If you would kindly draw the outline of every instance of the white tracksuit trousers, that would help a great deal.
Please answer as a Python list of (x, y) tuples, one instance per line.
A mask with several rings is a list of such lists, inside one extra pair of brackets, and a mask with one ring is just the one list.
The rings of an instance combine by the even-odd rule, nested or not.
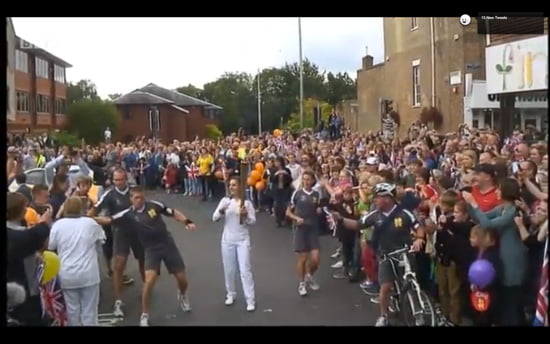
[(250, 241), (248, 240), (238, 242), (222, 242), (222, 256), (224, 271), (226, 292), (227, 290), (227, 296), (236, 297), (236, 277), (237, 269), (239, 270), (245, 298), (247, 302), (255, 303), (255, 296), (253, 276), (251, 271), (250, 248)]
[(247, 303), (255, 303), (254, 283), (251, 266), (251, 261), (250, 254), (251, 250), (250, 237), (248, 231), (248, 226), (254, 224), (256, 220), (255, 215), (255, 209), (250, 201), (245, 201), (245, 206), (248, 215), (245, 223), (241, 224), (239, 215), (240, 203), (236, 200), (225, 196), (220, 202), (213, 215), (213, 221), (217, 221), (225, 216), (225, 221), (221, 244), (222, 258), (227, 296), (236, 297), (236, 277), (237, 269), (239, 270), (245, 296)]
[(68, 326), (98, 326), (98, 313), (100, 289), (100, 283), (89, 287), (70, 289), (63, 289), (63, 294), (66, 305), (67, 313)]

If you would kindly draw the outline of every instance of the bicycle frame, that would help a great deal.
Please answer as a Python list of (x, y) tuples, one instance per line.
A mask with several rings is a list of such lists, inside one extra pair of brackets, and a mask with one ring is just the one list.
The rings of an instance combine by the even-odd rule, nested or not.
[[(394, 286), (398, 299), (402, 298), (402, 291), (407, 289), (408, 285), (416, 293), (421, 309), (419, 310), (415, 309), (415, 303), (411, 301), (412, 312), (415, 316), (424, 311), (424, 305), (422, 301), (421, 289), (416, 277), (416, 273), (412, 269), (410, 261), (408, 257), (408, 253), (411, 252), (406, 246), (404, 249), (397, 250), (391, 253), (385, 255), (384, 259), (389, 259), (395, 279)], [(398, 265), (402, 264), (404, 268), (404, 272), (401, 278), (399, 276), (396, 265), (396, 261)], [(399, 253), (399, 258), (395, 257)]]

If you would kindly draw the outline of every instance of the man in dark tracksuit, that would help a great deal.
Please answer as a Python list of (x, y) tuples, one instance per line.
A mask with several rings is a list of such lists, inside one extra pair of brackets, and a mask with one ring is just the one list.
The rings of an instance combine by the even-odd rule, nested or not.
[[(123, 274), (131, 248), (138, 262), (143, 281), (145, 279), (144, 264), (144, 253), (143, 248), (137, 234), (136, 223), (130, 219), (122, 223), (118, 223), (112, 227), (113, 233), (113, 252), (114, 256), (113, 265), (113, 283), (116, 300), (115, 302), (113, 314), (119, 317), (123, 317), (121, 294), (122, 292)], [(108, 215), (113, 215), (130, 207), (130, 196), (129, 187), (127, 183), (127, 175), (125, 171), (121, 169), (116, 169), (113, 174), (113, 187), (103, 194), (95, 206), (89, 211), (88, 216), (93, 217), (105, 210)]]
[(189, 230), (195, 229), (195, 225), (179, 211), (168, 207), (159, 202), (146, 200), (143, 187), (135, 186), (131, 191), (131, 206), (113, 215), (109, 218), (98, 218), (98, 222), (117, 224), (131, 219), (135, 224), (136, 232), (144, 248), (145, 272), (145, 281), (142, 293), (142, 313), (140, 321), (140, 326), (149, 326), (149, 319), (150, 297), (163, 261), (169, 273), (173, 274), (178, 284), (178, 300), (183, 311), (188, 313), (192, 309), (187, 294), (187, 279), (185, 271), (185, 264), (173, 238), (162, 218), (163, 215), (172, 217), (177, 221), (184, 223)]

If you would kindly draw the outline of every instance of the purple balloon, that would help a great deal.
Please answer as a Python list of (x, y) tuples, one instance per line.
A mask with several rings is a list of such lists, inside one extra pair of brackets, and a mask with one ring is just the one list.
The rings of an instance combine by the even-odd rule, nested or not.
[(480, 289), (484, 289), (486, 287), (491, 284), (495, 277), (496, 273), (494, 268), (491, 263), (487, 260), (483, 259), (479, 259), (472, 263), (469, 269), (468, 275), (470, 283), (474, 285)]

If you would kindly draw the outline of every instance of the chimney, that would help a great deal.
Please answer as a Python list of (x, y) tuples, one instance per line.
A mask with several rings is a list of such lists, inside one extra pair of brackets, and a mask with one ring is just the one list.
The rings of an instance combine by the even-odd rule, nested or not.
[(373, 56), (369, 55), (367, 55), (363, 57), (362, 62), (362, 69), (365, 70), (371, 68), (373, 65)]

